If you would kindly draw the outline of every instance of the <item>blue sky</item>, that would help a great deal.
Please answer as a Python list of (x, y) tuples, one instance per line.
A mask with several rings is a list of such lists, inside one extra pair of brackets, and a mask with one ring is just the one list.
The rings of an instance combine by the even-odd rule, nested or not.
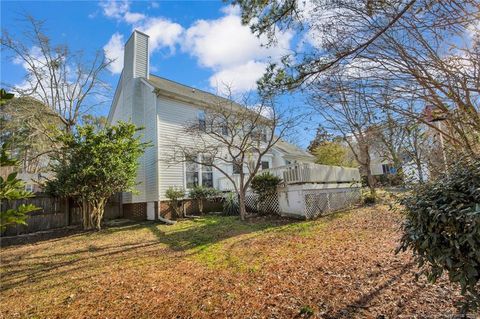
[[(240, 25), (239, 11), (219, 1), (182, 1), (154, 2), (138, 1), (134, 2), (122, 1), (74, 1), (70, 2), (50, 1), (1, 1), (1, 27), (12, 33), (22, 29), (22, 14), (30, 14), (37, 19), (45, 20), (46, 33), (52, 38), (54, 44), (68, 44), (73, 50), (83, 50), (87, 55), (92, 54), (97, 50), (105, 50), (107, 57), (118, 59), (104, 76), (113, 89), (115, 88), (122, 67), (123, 51), (123, 43), (127, 40), (133, 29), (138, 29), (150, 35), (151, 56), (151, 73), (202, 89), (212, 91), (221, 90), (225, 83), (229, 85), (239, 94), (246, 92), (253, 88), (268, 62), (279, 58), (295, 45), (295, 37), (288, 33), (279, 34), (279, 45), (270, 49), (261, 46), (262, 39), (258, 39), (252, 35), (247, 27)], [(11, 85), (20, 84), (25, 74), (23, 67), (19, 64), (12, 63), (8, 56), (2, 52), (1, 61), (1, 82)], [(308, 123), (309, 130), (300, 129), (298, 141), (301, 146), (307, 146), (315, 131), (316, 123)], [(99, 115), (108, 113), (109, 104), (97, 111)], [(289, 104), (294, 98), (285, 98), (284, 103)], [(296, 96), (296, 103), (301, 100)]]

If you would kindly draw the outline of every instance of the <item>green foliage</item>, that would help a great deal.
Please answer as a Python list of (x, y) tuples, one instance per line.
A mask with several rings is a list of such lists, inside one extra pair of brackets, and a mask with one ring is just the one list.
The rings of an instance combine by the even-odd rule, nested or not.
[(480, 277), (480, 158), (463, 158), (449, 168), (449, 173), (437, 180), (415, 188), (412, 193), (399, 201), (403, 204), (406, 220), (403, 225), (403, 234), (399, 250), (412, 249), (419, 266), (423, 269), (429, 280), (433, 282), (441, 276), (444, 271), (448, 273), (450, 281), (459, 284), (466, 299), (464, 310), (471, 306), (478, 308), (480, 304), (478, 285)]
[(309, 152), (313, 154), (315, 149), (323, 143), (326, 142), (333, 141), (339, 139), (339, 137), (335, 137), (331, 134), (321, 125), (320, 124), (317, 128), (316, 134), (313, 140), (312, 140), (307, 148)]
[(362, 201), (364, 205), (372, 205), (376, 203), (377, 201), (377, 196), (376, 191), (373, 191), (372, 193), (372, 189), (364, 189), (366, 188), (362, 189)]
[(189, 193), (189, 197), (193, 199), (206, 199), (217, 196), (220, 193), (215, 189), (210, 187), (206, 187), (198, 185), (192, 188)]
[(166, 191), (165, 193), (166, 197), (173, 201), (177, 201), (185, 197), (185, 191), (182, 189), (181, 188), (169, 187)]
[(192, 188), (189, 193), (189, 197), (198, 201), (199, 210), (202, 215), (203, 213), (203, 200), (208, 199), (215, 197), (219, 195), (219, 193), (216, 189), (209, 187), (205, 187), (203, 186), (199, 185)]
[(54, 158), (55, 162), (51, 167), (57, 178), (47, 184), (47, 190), (56, 195), (66, 197), (75, 197), (82, 206), (84, 228), (88, 229), (94, 227), (100, 229), (103, 216), (104, 205), (109, 197), (118, 192), (134, 191), (138, 161), (148, 144), (142, 142), (137, 133), (140, 129), (136, 128), (134, 124), (119, 121), (118, 125), (112, 126), (99, 130), (90, 125), (80, 126), (73, 134), (61, 133), (59, 139), (63, 145), (61, 154)]
[(340, 166), (344, 166), (351, 167), (353, 163), (347, 159), (348, 152), (347, 148), (338, 142), (325, 141), (321, 143), (313, 150), (313, 154), (316, 158), (316, 163), (318, 164)]
[(223, 213), (228, 216), (234, 215), (238, 215), (239, 214), (239, 210), (238, 195), (233, 192), (229, 192), (231, 193), (227, 193), (224, 199), (223, 206)]
[(304, 306), (300, 309), (300, 313), (299, 314), (307, 318), (309, 318), (314, 315), (314, 311), (311, 307), (307, 305), (308, 306)]
[(264, 173), (257, 175), (252, 179), (251, 186), (252, 190), (259, 196), (261, 202), (267, 197), (275, 194), (277, 186), (283, 181), (278, 177), (274, 175), (269, 172), (264, 172)]
[(0, 89), (0, 106), (1, 106), (9, 102), (9, 100), (13, 99), (14, 98), (14, 94), (12, 93), (7, 93), (5, 89), (1, 88), (3, 89)]
[[(22, 204), (16, 208), (7, 208), (3, 206), (9, 203), (9, 201), (25, 199), (33, 197), (33, 194), (24, 190), (25, 184), (24, 182), (17, 178), (17, 172), (13, 172), (8, 175), (6, 179), (0, 177), (0, 202), (2, 206), (0, 212), (0, 231), (3, 231), (7, 225), (16, 224), (26, 224), (27, 213), (40, 209), (32, 204)], [(0, 155), (0, 167), (11, 166), (17, 166), (17, 161), (10, 158), (8, 153), (6, 150), (6, 145), (3, 143)]]
[(173, 187), (171, 186), (166, 190), (165, 195), (169, 200), (170, 198), (170, 206), (178, 216), (182, 216), (181, 207), (181, 201), (185, 196), (185, 191), (181, 188)]

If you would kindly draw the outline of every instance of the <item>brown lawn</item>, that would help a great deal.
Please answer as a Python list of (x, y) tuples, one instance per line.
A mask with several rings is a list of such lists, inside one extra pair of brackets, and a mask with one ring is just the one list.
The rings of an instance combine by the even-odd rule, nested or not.
[(398, 243), (400, 216), (383, 206), (377, 206), (337, 214), (314, 221), (301, 222), (260, 218), (242, 222), (235, 217), (209, 216), (201, 219), (182, 221), (172, 226), (148, 223), (110, 228), (100, 232), (71, 234), (65, 237), (1, 248), (1, 289), (0, 306), (2, 318), (275, 318), (365, 318), (412, 318), (448, 317), (457, 312), (453, 304), (460, 299), (457, 291), (446, 281), (429, 284), (422, 280), (414, 281), (416, 271), (409, 253), (395, 255), (394, 251)]

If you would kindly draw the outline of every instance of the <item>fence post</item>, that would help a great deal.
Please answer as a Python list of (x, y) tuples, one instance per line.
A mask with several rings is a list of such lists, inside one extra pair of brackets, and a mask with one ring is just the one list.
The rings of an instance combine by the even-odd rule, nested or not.
[(64, 209), (65, 219), (65, 226), (70, 226), (70, 215), (69, 198), (67, 197), (62, 199), (63, 203), (62, 208)]
[(119, 214), (119, 217), (123, 218), (123, 193), (119, 192), (118, 195)]

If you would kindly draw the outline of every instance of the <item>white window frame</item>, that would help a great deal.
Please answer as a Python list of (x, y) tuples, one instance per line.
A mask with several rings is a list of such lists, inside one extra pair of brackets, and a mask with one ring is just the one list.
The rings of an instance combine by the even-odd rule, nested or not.
[[(198, 183), (197, 186), (203, 186), (203, 173), (210, 173), (212, 176), (212, 186), (210, 187), (214, 187), (215, 183), (214, 182), (213, 166), (208, 166), (195, 163), (197, 166), (198, 179)], [(186, 158), (183, 166), (184, 172), (184, 186), (186, 190), (188, 190), (192, 189), (187, 186), (187, 162)], [(211, 171), (204, 171), (203, 167), (210, 167)], [(204, 156), (200, 154), (201, 155), (197, 155), (197, 159), (198, 161), (198, 156)]]

